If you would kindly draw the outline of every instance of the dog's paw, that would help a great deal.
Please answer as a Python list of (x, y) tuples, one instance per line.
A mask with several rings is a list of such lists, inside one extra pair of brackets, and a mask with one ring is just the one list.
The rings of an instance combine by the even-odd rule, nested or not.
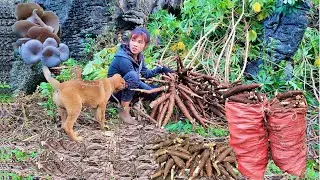
[(85, 139), (81, 136), (78, 136), (75, 138), (77, 142), (81, 142)]
[(105, 123), (101, 124), (100, 122), (100, 129), (103, 131), (111, 129), (110, 128), (110, 126), (103, 124)]
[(110, 126), (106, 125), (104, 126), (102, 127), (104, 128), (100, 128), (104, 131), (109, 130), (112, 128)]

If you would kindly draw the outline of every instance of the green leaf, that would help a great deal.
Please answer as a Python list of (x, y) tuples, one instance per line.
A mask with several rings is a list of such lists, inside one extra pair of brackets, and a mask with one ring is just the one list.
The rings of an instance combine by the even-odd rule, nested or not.
[(158, 52), (156, 52), (153, 56), (154, 60), (155, 59), (159, 58), (161, 54)]
[(92, 73), (94, 70), (95, 69), (92, 61), (90, 61), (85, 67), (83, 71), (83, 75), (87, 75)]
[(98, 74), (96, 78), (94, 79), (102, 79), (107, 77), (107, 73), (106, 69), (100, 69), (98, 72)]
[(183, 129), (183, 125), (182, 121), (178, 121), (177, 124), (177, 129), (179, 132)]
[(36, 157), (38, 153), (35, 151), (32, 152), (28, 155), (32, 158), (35, 158)]
[(101, 65), (104, 61), (102, 57), (98, 54), (96, 54), (94, 55), (94, 59), (93, 63), (96, 65)]
[(31, 175), (26, 176), (28, 177), (23, 178), (23, 180), (33, 180), (35, 178)]
[(259, 13), (257, 17), (258, 17), (258, 21), (261, 21), (265, 19), (268, 15), (269, 14), (265, 11), (261, 11), (263, 12)]
[(170, 132), (175, 132), (177, 129), (177, 124), (172, 123), (169, 123), (165, 126), (165, 130), (166, 129)]
[(192, 128), (192, 124), (189, 123), (189, 121), (186, 121), (186, 123), (183, 127), (184, 132), (188, 134), (189, 133), (191, 132)]
[(12, 153), (16, 156), (14, 157), (18, 160), (16, 161), (24, 161), (26, 159), (27, 155), (26, 153), (21, 151), (17, 149), (13, 150), (12, 149)]
[(257, 34), (254, 30), (250, 30), (249, 33), (249, 40), (250, 42), (254, 42), (257, 38)]

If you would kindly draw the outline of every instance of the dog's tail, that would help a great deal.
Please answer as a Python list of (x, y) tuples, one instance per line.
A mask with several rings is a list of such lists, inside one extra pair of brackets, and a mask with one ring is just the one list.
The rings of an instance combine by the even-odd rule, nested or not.
[(54, 88), (55, 89), (60, 89), (61, 83), (52, 77), (51, 78), (51, 73), (48, 67), (46, 66), (44, 66), (42, 67), (43, 73), (46, 79)]

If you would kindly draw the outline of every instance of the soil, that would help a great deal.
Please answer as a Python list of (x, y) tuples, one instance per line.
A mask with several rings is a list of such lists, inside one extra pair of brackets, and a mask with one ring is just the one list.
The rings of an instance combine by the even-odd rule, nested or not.
[(2, 139), (1, 146), (4, 148), (17, 149), (28, 154), (32, 152), (37, 152), (37, 156), (33, 158), (28, 158), (20, 162), (14, 159), (2, 165), (2, 170), (7, 170), (23, 176), (32, 175), (37, 179), (42, 179), (49, 177), (56, 179), (122, 179), (120, 180), (132, 179), (147, 180), (155, 171), (158, 166), (152, 159), (152, 150), (147, 149), (155, 139), (164, 138), (168, 133), (163, 129), (158, 128), (142, 117), (138, 117), (140, 125), (126, 125), (122, 123), (116, 118), (107, 117), (107, 126), (106, 130), (99, 129), (99, 124), (94, 119), (90, 110), (85, 109), (79, 117), (74, 129), (80, 136), (84, 137), (84, 141), (80, 143), (74, 142), (69, 139), (61, 128), (61, 123), (58, 116), (52, 119), (48, 116), (44, 107), (39, 103), (45, 101), (40, 95), (36, 93), (30, 96), (17, 97), (16, 102), (6, 106), (5, 110), (1, 113), (5, 117), (1, 124), (2, 134), (1, 132)]
[(144, 147), (154, 139), (167, 135), (163, 129), (158, 129), (147, 121), (140, 118), (140, 125), (125, 125), (116, 119), (108, 120), (106, 130), (100, 130), (98, 123), (93, 120), (92, 115), (88, 109), (82, 112), (74, 129), (80, 135), (84, 137), (84, 141), (80, 143), (70, 141), (64, 132), (61, 128), (61, 124), (58, 117), (53, 119), (48, 116), (44, 108), (39, 103), (44, 100), (37, 94), (34, 95), (17, 98), (17, 102), (7, 107), (4, 113), (6, 118), (1, 124), (2, 134), (2, 147), (16, 148), (24, 152), (36, 152), (39, 154), (34, 158), (29, 158), (22, 162), (14, 161), (6, 164), (3, 168), (17, 173), (21, 175), (33, 175), (36, 177), (43, 178), (49, 176), (55, 179), (70, 179), (70, 178), (83, 179), (146, 179), (153, 173), (157, 166), (152, 160), (151, 155), (151, 150), (146, 150)]

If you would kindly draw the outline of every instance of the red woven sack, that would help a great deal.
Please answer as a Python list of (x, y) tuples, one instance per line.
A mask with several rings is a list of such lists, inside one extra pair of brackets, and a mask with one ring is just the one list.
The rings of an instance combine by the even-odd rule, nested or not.
[(306, 167), (306, 117), (307, 107), (303, 108), (277, 108), (271, 106), (270, 111), (267, 118), (267, 122), (269, 135), (270, 147), (272, 158), (276, 165), (283, 171), (297, 176), (301, 176), (304, 174)]
[(264, 103), (256, 104), (245, 104), (237, 102), (233, 102), (227, 101), (225, 106), (226, 112), (226, 118), (228, 122), (228, 128), (230, 132), (230, 139), (229, 144), (233, 149), (237, 158), (238, 168), (239, 172), (244, 176), (250, 179), (255, 180), (259, 180), (263, 179), (265, 170), (268, 162), (268, 142), (267, 133), (264, 122), (265, 116), (264, 110), (268, 102), (266, 100)]

